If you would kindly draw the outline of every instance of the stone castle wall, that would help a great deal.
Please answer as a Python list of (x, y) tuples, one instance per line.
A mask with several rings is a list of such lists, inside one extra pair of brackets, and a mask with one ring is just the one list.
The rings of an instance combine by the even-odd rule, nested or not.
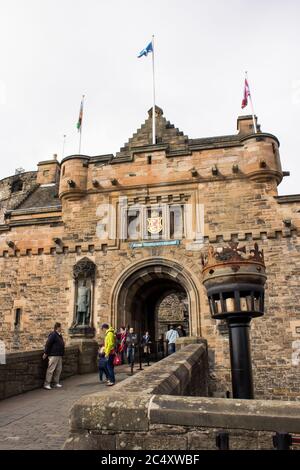
[(186, 294), (179, 294), (171, 293), (158, 302), (155, 313), (155, 316), (157, 320), (157, 331), (158, 337), (165, 336), (166, 331), (168, 330), (168, 326), (172, 324), (176, 327), (180, 324), (185, 330), (187, 335), (189, 335), (189, 331), (188, 312), (183, 302), (186, 298)]
[[(27, 172), (5, 178), (0, 181), (0, 223), (4, 224), (4, 211), (12, 209), (18, 206), (26, 197), (36, 186), (36, 170), (31, 172)], [(20, 181), (20, 185), (16, 191), (12, 190), (15, 182)]]
[[(98, 266), (98, 273), (95, 289), (95, 324), (99, 339), (101, 322), (111, 320), (111, 310), (110, 299), (114, 284), (121, 271), (139, 260), (152, 259), (152, 255), (145, 249), (129, 253), (125, 250), (104, 253), (103, 251), (59, 254), (47, 254), (2, 258), (2, 264), (0, 285), (1, 307), (1, 337), (5, 339), (8, 350), (12, 349), (17, 337), (20, 349), (40, 348), (44, 343), (55, 321), (62, 321), (65, 337), (73, 317), (73, 285), (72, 272), (74, 264), (86, 254)], [(299, 245), (296, 238), (270, 239), (260, 240), (260, 246), (264, 248), (268, 277), (266, 288), (266, 312), (264, 317), (252, 321), (251, 326), (252, 350), (256, 396), (267, 397), (273, 396), (294, 398), (299, 396), (300, 379), (297, 364), (292, 364), (293, 344), (299, 336), (299, 309), (298, 290), (293, 286), (297, 281), (297, 272), (299, 264)], [(211, 391), (224, 393), (230, 386), (230, 372), (228, 336), (217, 328), (216, 322), (211, 319), (205, 293), (199, 281), (201, 308), (200, 314), (201, 335), (207, 339), (210, 351), (211, 372), (217, 376)], [(158, 251), (160, 257), (178, 261), (194, 274), (201, 276), (199, 253), (188, 252), (182, 247), (173, 252), (169, 249), (163, 248)], [(14, 312), (17, 307), (22, 308), (21, 325), (18, 331), (14, 331)], [(278, 261), (286, 258), (291, 260), (287, 264)], [(252, 241), (245, 242), (252, 247)]]

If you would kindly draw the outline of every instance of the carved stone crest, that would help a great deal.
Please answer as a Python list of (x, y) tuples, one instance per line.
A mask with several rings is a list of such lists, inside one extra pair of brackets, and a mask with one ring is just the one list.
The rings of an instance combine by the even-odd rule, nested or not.
[(160, 217), (158, 211), (157, 213), (156, 211), (152, 213), (152, 217), (148, 218), (147, 217), (147, 222), (148, 226), (147, 227), (148, 232), (152, 234), (158, 234), (162, 231), (163, 227), (162, 222), (162, 217)]

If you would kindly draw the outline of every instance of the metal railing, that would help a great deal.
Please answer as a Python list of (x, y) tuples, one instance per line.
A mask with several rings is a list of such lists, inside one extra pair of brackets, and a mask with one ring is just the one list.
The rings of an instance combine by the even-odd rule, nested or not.
[(134, 350), (133, 361), (129, 364), (131, 369), (131, 373), (133, 374), (134, 365), (136, 364), (140, 365), (138, 370), (143, 370), (142, 364), (144, 363), (146, 366), (150, 366), (150, 362), (156, 362), (168, 356), (168, 342), (165, 340), (156, 340), (147, 344), (141, 344), (134, 346)]
[[(294, 435), (289, 433), (283, 432), (276, 432), (276, 434), (272, 436), (272, 441), (274, 449), (279, 450), (291, 450), (290, 447), (300, 445), (300, 435)], [(216, 435), (216, 447), (220, 450), (230, 450), (229, 443), (229, 438), (230, 436), (228, 432), (218, 432)]]

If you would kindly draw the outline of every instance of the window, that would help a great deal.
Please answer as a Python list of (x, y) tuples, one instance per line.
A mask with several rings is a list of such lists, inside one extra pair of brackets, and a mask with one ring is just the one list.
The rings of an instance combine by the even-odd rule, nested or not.
[(140, 239), (141, 235), (141, 224), (140, 209), (136, 208), (129, 208), (127, 212), (127, 221), (126, 232), (127, 230), (126, 237), (127, 239), (136, 240)]
[(11, 187), (11, 192), (14, 193), (20, 191), (22, 191), (23, 187), (23, 183), (21, 179), (16, 179), (18, 180), (13, 181)]
[(18, 307), (15, 311), (15, 316), (14, 325), (15, 329), (19, 329), (20, 328), (21, 320), (21, 309), (19, 308)]
[(184, 236), (184, 206), (182, 205), (170, 205), (169, 207), (170, 229), (170, 238), (173, 239), (182, 239)]

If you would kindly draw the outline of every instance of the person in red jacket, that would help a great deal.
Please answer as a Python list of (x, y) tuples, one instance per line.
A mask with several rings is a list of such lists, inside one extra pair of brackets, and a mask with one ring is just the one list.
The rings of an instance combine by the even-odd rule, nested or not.
[(126, 327), (122, 326), (120, 329), (120, 331), (117, 336), (117, 338), (119, 342), (118, 348), (118, 352), (120, 355), (121, 359), (121, 363), (124, 364), (125, 362), (125, 361), (127, 346), (126, 340), (127, 336), (127, 332)]

